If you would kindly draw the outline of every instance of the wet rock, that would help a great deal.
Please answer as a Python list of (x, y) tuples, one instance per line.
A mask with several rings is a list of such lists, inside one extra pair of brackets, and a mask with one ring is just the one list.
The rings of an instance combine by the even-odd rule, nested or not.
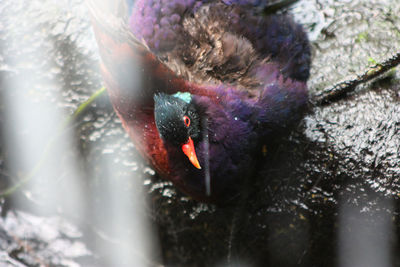
[[(400, 129), (399, 80), (397, 71), (393, 71), (390, 77), (362, 86), (351, 96), (325, 107), (313, 107), (300, 126), (274, 149), (268, 151), (264, 167), (255, 180), (248, 182), (239, 201), (223, 208), (196, 202), (182, 195), (168, 182), (160, 180), (147, 164), (143, 163), (110, 107), (106, 96), (95, 102), (95, 108), (88, 109), (74, 124), (74, 146), (55, 159), (46, 160), (46, 164), (57, 166), (57, 179), (37, 175), (32, 179), (33, 187), (25, 187), (13, 196), (21, 196), (16, 202), (10, 197), (0, 203), (4, 215), (0, 220), (0, 248), (6, 253), (0, 253), (0, 265), (20, 266), (45, 264), (62, 266), (104, 264), (112, 253), (98, 247), (122, 247), (121, 237), (102, 228), (104, 222), (113, 229), (113, 223), (117, 216), (113, 207), (108, 204), (114, 200), (105, 193), (116, 183), (128, 194), (119, 196), (129, 203), (126, 213), (133, 213), (137, 204), (130, 196), (145, 194), (149, 201), (142, 200), (146, 210), (141, 216), (147, 218), (156, 229), (160, 253), (155, 249), (148, 261), (148, 265), (209, 266), (219, 264), (241, 264), (251, 266), (327, 266), (344, 265), (399, 266), (399, 230)], [(46, 102), (55, 103), (58, 110), (70, 113), (101, 86), (95, 42), (90, 27), (90, 22), (81, 1), (61, 1), (56, 4), (50, 1), (22, 1), (18, 5), (6, 0), (0, 4), (0, 95), (8, 90), (16, 97), (22, 97), (3, 82), (5, 77), (13, 76), (22, 81), (22, 85), (31, 89), (27, 98), (40, 105)], [(303, 21), (311, 37), (314, 53), (312, 73), (308, 86), (313, 93), (360, 74), (370, 65), (388, 58), (400, 49), (399, 27), (400, 1), (394, 1), (313, 1), (303, 0), (291, 9), (298, 20)], [(76, 175), (65, 163), (69, 157), (77, 160), (80, 180), (79, 187), (84, 196), (77, 211), (68, 206), (72, 194), (66, 186), (63, 194), (65, 201), (52, 206), (51, 190), (45, 186), (53, 182), (63, 189), (64, 181)], [(16, 172), (8, 167), (9, 147), (3, 137), (0, 149), (0, 186), (4, 189), (15, 182)], [(0, 124), (4, 125), (4, 101), (0, 101)], [(128, 237), (136, 229), (126, 226), (121, 228)], [(55, 222), (67, 222), (74, 235)], [(50, 206), (45, 213), (38, 211), (37, 206)], [(16, 129), (14, 135), (25, 135), (24, 129)], [(60, 90), (62, 97), (54, 97), (53, 92)], [(106, 162), (118, 171), (110, 173), (110, 167)], [(30, 169), (17, 169), (24, 174)], [(21, 244), (22, 239), (29, 248)], [(22, 227), (26, 234), (21, 236)]]

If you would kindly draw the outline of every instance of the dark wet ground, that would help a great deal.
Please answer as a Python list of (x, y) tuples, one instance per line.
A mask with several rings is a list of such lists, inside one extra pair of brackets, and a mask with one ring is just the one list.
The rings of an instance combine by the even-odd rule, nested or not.
[[(127, 193), (124, 197), (146, 194), (149, 201), (143, 203), (146, 208), (141, 216), (147, 217), (154, 230), (160, 250), (154, 249), (146, 261), (147, 265), (196, 266), (239, 264), (247, 266), (400, 266), (399, 240), (400, 152), (400, 97), (398, 72), (394, 70), (390, 76), (359, 88), (358, 92), (348, 98), (324, 107), (314, 107), (304, 121), (266, 160), (265, 169), (255, 181), (250, 181), (241, 203), (222, 208), (195, 202), (177, 192), (171, 184), (160, 180), (149, 167), (142, 163), (112, 110), (106, 96), (99, 99), (92, 108), (73, 122), (73, 143), (54, 158), (46, 159), (43, 169), (52, 168), (51, 175), (34, 174), (29, 185), (0, 201), (0, 266), (112, 266), (109, 255), (115, 252), (104, 248), (122, 249), (122, 238), (107, 230), (118, 215), (109, 204), (111, 200), (107, 193), (111, 185), (119, 184)], [(0, 119), (2, 144), (0, 148), (0, 187), (7, 188), (36, 165), (11, 166), (17, 144), (10, 141), (10, 136), (30, 137), (29, 124), (14, 128), (7, 123), (10, 111), (5, 95), (20, 99), (29, 99), (28, 113), (51, 102), (56, 110), (69, 114), (101, 86), (96, 47), (84, 3), (78, 0), (50, 1), (7, 1), (0, 2)], [(303, 0), (293, 8), (296, 18), (306, 25), (313, 43), (314, 61), (309, 85), (312, 93), (361, 74), (372, 63), (382, 61), (400, 50), (400, 1), (319, 1)], [(76, 206), (71, 206), (73, 191), (65, 185), (72, 176), (79, 179), (79, 187), (84, 197)], [(43, 146), (49, 141), (47, 136), (35, 138), (37, 158), (41, 157)], [(134, 235), (135, 227), (118, 225), (126, 236)], [(61, 202), (53, 202), (54, 188), (60, 189)], [(76, 170), (72, 171), (67, 163), (72, 157)], [(119, 170), (110, 173), (111, 166)]]

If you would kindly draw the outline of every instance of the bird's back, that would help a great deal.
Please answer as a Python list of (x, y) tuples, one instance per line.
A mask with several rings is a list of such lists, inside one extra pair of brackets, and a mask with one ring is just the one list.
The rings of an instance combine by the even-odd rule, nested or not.
[(150, 49), (173, 71), (187, 80), (197, 83), (232, 84), (242, 89), (251, 90), (258, 87), (263, 78), (257, 76), (253, 70), (262, 64), (277, 63), (283, 75), (290, 78), (303, 81), (307, 80), (309, 75), (310, 59), (310, 50), (307, 36), (299, 25), (294, 23), (291, 18), (285, 15), (272, 15), (264, 16), (258, 13), (256, 8), (250, 3), (255, 1), (184, 1), (180, 0), (170, 1), (157, 1), (139, 0), (134, 4), (130, 19), (130, 26), (132, 31), (137, 38), (143, 40)]

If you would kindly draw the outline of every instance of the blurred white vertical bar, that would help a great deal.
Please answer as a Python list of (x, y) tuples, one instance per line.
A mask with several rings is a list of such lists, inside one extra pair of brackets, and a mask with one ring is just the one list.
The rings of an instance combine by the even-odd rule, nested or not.
[[(107, 170), (107, 176), (109, 180), (109, 187), (105, 188), (97, 187), (97, 194), (101, 194), (104, 198), (109, 199), (104, 209), (113, 211), (113, 216), (107, 221), (96, 222), (107, 233), (111, 233), (115, 246), (105, 246), (99, 248), (103, 255), (108, 255), (108, 266), (152, 266), (159, 265), (153, 260), (158, 258), (159, 253), (153, 232), (148, 219), (148, 212), (145, 208), (146, 201), (147, 199), (142, 190), (143, 185), (141, 177), (134, 177), (133, 172), (129, 182), (123, 180), (123, 176), (118, 176), (123, 170), (118, 168), (118, 164), (113, 164), (113, 160), (103, 155), (102, 168)], [(127, 17), (121, 17), (128, 15), (122, 10), (128, 6), (126, 0), (89, 0), (87, 3), (92, 15), (99, 25), (106, 27), (105, 32), (110, 31), (121, 31), (120, 26), (126, 23)], [(132, 61), (130, 66), (124, 66), (124, 72), (130, 74), (126, 77), (118, 77), (127, 80), (123, 81), (117, 81), (123, 84), (130, 84), (132, 89), (130, 93), (135, 94), (133, 88), (141, 88), (136, 84), (140, 84), (140, 78), (137, 63)], [(129, 158), (118, 160), (132, 163), (135, 159)], [(124, 155), (117, 152), (119, 158)], [(133, 188), (127, 188), (126, 185), (132, 185)]]
[[(42, 53), (41, 45), (45, 46), (44, 42), (51, 42), (46, 39), (48, 34), (35, 21), (35, 15), (25, 11), (26, 15), (18, 14), (19, 23), (14, 25), (12, 31), (8, 32), (8, 42), (13, 45), (20, 46), (13, 49), (18, 52), (12, 55), (5, 55), (5, 60), (13, 73), (8, 80), (3, 92), (6, 117), (5, 130), (7, 149), (10, 153), (11, 167), (21, 180), (31, 176), (33, 170), (35, 170), (30, 181), (24, 189), (28, 197), (34, 192), (38, 195), (43, 205), (35, 206), (42, 211), (62, 207), (73, 213), (77, 218), (82, 216), (81, 204), (83, 200), (78, 182), (81, 176), (76, 167), (76, 163), (72, 157), (68, 157), (73, 146), (70, 134), (60, 128), (67, 115), (57, 106), (60, 102), (61, 91), (61, 85), (56, 83), (54, 77), (50, 75), (52, 67), (47, 55)], [(49, 8), (49, 2), (43, 3), (43, 8)], [(62, 7), (52, 6), (55, 10)], [(14, 14), (6, 14), (10, 18)]]
[(339, 267), (388, 267), (392, 266), (391, 260), (392, 246), (394, 231), (394, 226), (392, 220), (392, 216), (388, 210), (392, 208), (392, 203), (388, 201), (378, 201), (378, 203), (374, 203), (372, 209), (379, 209), (372, 211), (366, 210), (361, 212), (359, 208), (363, 206), (367, 207), (372, 204), (365, 203), (349, 204), (341, 204), (339, 212), (339, 240), (338, 245)]
[[(157, 266), (155, 260), (158, 256), (158, 250), (155, 244), (151, 225), (148, 219), (148, 214), (144, 208), (147, 198), (142, 194), (142, 190), (138, 188), (143, 186), (141, 177), (129, 177), (130, 181), (123, 181), (126, 176), (122, 178), (117, 175), (122, 172), (110, 161), (108, 157), (103, 157), (102, 162), (102, 169), (107, 171), (105, 176), (109, 178), (108, 187), (96, 187), (97, 191), (96, 194), (101, 194), (104, 199), (108, 199), (106, 206), (95, 210), (101, 213), (102, 209), (109, 211), (111, 215), (108, 220), (93, 222), (93, 224), (97, 225), (107, 234), (108, 243), (103, 243), (95, 250), (103, 256), (107, 254), (107, 266)], [(124, 160), (134, 160), (132, 159), (121, 159)], [(94, 217), (102, 217), (100, 215)]]

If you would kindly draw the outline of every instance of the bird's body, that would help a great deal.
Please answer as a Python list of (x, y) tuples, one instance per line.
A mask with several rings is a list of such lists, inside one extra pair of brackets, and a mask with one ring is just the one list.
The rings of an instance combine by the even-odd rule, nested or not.
[[(163, 177), (169, 179), (181, 190), (198, 199), (208, 201), (224, 201), (237, 193), (242, 181), (255, 174), (262, 148), (284, 132), (301, 119), (307, 100), (306, 81), (309, 75), (310, 51), (308, 40), (301, 27), (285, 15), (274, 15), (262, 16), (257, 8), (262, 1), (238, 0), (209, 1), (179, 0), (139, 0), (134, 3), (130, 1), (114, 6), (114, 19), (109, 19), (107, 28), (100, 14), (94, 10), (94, 26), (103, 61), (102, 70), (113, 106), (138, 149)], [(197, 164), (181, 151), (190, 138), (193, 142), (193, 150), (197, 156)]]

